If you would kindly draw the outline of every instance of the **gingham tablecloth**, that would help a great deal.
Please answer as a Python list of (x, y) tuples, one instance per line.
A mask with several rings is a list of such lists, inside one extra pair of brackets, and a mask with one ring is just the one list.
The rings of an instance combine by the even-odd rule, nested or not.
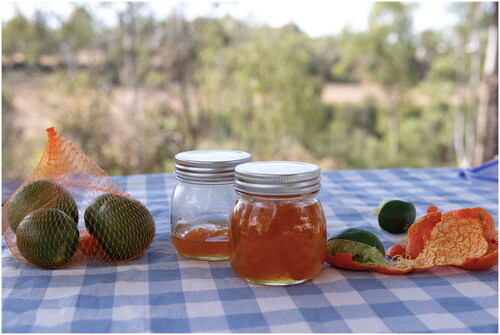
[[(398, 276), (336, 269), (325, 263), (323, 271), (316, 279), (301, 285), (286, 287), (269, 287), (250, 284), (235, 276), (228, 262), (210, 262), (190, 260), (177, 255), (170, 240), (169, 227), (169, 202), (176, 180), (172, 174), (151, 174), (113, 178), (125, 189), (148, 206), (156, 220), (157, 234), (149, 251), (140, 258), (121, 265), (84, 265), (56, 271), (42, 270), (20, 264), (3, 244), (3, 295), (2, 328), (6, 332), (332, 332), (498, 332), (498, 267), (482, 272), (465, 271), (459, 268), (444, 267)], [(415, 203), (418, 218), (425, 214), (427, 205), (432, 204), (445, 211), (461, 208), (483, 206), (498, 220), (498, 183), (477, 183), (460, 178), (457, 168), (411, 169), (332, 171), (323, 173), (320, 197), (325, 210), (329, 235), (348, 226), (366, 229), (378, 235), (387, 248), (406, 235), (393, 235), (379, 230), (376, 217), (369, 215), (382, 199), (403, 199)], [(13, 184), (4, 183), (4, 199), (12, 190)]]

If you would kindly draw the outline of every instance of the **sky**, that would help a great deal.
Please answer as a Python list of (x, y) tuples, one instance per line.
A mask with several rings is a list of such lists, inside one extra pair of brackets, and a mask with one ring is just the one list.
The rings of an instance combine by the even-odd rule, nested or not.
[[(150, 5), (157, 18), (166, 17), (172, 8), (182, 6), (185, 14), (189, 18), (200, 16), (220, 17), (228, 14), (236, 18), (259, 24), (264, 23), (274, 27), (282, 26), (292, 21), (310, 36), (315, 37), (339, 33), (346, 26), (358, 31), (366, 30), (368, 22), (368, 17), (373, 1), (351, 1), (306, 0), (284, 1), (273, 0), (261, 1), (257, 0), (229, 1), (218, 1), (219, 5), (215, 7), (212, 1), (171, 1), (165, 0), (163, 1), (151, 1)], [(447, 10), (450, 3), (441, 1), (417, 2), (414, 19), (414, 28), (417, 33), (428, 28), (441, 29), (453, 25), (456, 21), (456, 17)], [(72, 6), (70, 2), (64, 1), (25, 1), (14, 2), (4, 1), (0, 2), (0, 10), (2, 21), (9, 20), (15, 13), (15, 4), (24, 15), (31, 16), (35, 9), (50, 9), (63, 16), (71, 12)], [(100, 6), (98, 12), (102, 19), (110, 24), (116, 24), (116, 16), (112, 9), (104, 9)], [(98, 5), (97, 1), (88, 1), (95, 9)], [(116, 1), (115, 6), (121, 6), (124, 2)]]

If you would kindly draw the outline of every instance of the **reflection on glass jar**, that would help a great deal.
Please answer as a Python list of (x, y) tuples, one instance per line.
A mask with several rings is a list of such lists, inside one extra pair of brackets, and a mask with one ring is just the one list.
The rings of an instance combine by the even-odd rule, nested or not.
[(295, 162), (256, 162), (237, 166), (235, 185), (238, 197), (231, 212), (230, 225), (231, 254), (230, 259), (232, 268), (239, 277), (252, 282), (270, 285), (286, 285), (297, 284), (313, 278), (319, 274), (324, 264), (326, 240), (326, 225), (322, 206), (317, 197), (320, 186), (320, 168), (311, 164)]
[(234, 177), (234, 167), (239, 164), (250, 161), (252, 156), (245, 152), (225, 150), (198, 150), (185, 152), (176, 155), (176, 167), (175, 172), (178, 182), (172, 195), (170, 216), (171, 226), (171, 236), (172, 242), (178, 253), (187, 257), (205, 260), (224, 260), (229, 258), (229, 214), (236, 197), (233, 185)]

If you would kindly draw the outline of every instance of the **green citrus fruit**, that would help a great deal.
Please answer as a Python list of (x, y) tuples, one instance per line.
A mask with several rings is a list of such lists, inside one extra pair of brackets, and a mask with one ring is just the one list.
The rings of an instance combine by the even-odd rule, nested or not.
[(41, 208), (56, 208), (67, 214), (75, 223), (78, 223), (78, 210), (77, 205), (73, 197), (65, 188), (49, 180), (35, 180), (25, 185), (19, 190), (14, 195), (8, 203), (7, 214), (11, 228), (15, 233), (19, 224), (25, 216), (34, 211)]
[(131, 259), (143, 253), (150, 245), (155, 235), (155, 227), (154, 220), (150, 212), (143, 204), (138, 201), (119, 196), (115, 196), (103, 203), (96, 215), (92, 234), (97, 240), (99, 244), (112, 261), (122, 261)]
[(75, 252), (78, 244), (79, 234), (77, 226), (72, 218), (62, 211), (58, 209), (43, 208), (34, 211), (23, 219), (17, 227), (16, 234), (16, 240), (17, 246), (22, 256), (28, 261), (34, 265), (42, 268), (51, 269), (57, 268), (67, 263), (71, 258)]
[(84, 221), (88, 232), (93, 235), (95, 223), (98, 211), (105, 202), (110, 199), (120, 197), (124, 198), (124, 197), (110, 193), (105, 193), (95, 198), (92, 202), (87, 208), (84, 213)]
[(360, 229), (354, 228), (348, 228), (332, 236), (332, 239), (341, 239), (359, 242), (376, 248), (378, 250), (385, 256), (385, 249), (382, 243), (378, 237), (372, 233), (368, 231)]
[(414, 222), (416, 217), (416, 211), (415, 207), (412, 203), (399, 200), (392, 200), (385, 203), (380, 210), (378, 217), (379, 226), (383, 229), (391, 233), (397, 234), (406, 232), (409, 228)]

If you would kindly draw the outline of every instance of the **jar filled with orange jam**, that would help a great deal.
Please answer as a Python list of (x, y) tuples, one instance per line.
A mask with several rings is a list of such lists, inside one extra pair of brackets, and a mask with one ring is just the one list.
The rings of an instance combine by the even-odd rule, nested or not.
[(320, 168), (312, 164), (297, 162), (255, 162), (238, 165), (235, 170), (235, 186), (238, 197), (231, 211), (230, 222), (230, 233), (231, 249), (230, 262), (233, 270), (240, 277), (248, 281), (261, 284), (280, 286), (298, 284), (313, 278), (319, 274), (323, 266), (326, 246), (326, 225), (322, 205), (317, 197), (320, 189)]
[(229, 240), (229, 216), (231, 208), (236, 198), (234, 187), (234, 168), (239, 164), (251, 161), (251, 155), (245, 152), (229, 150), (196, 150), (183, 152), (175, 155), (175, 174), (178, 181), (172, 195), (170, 206), (171, 240), (178, 253), (187, 257), (204, 260), (228, 260), (230, 251)]

